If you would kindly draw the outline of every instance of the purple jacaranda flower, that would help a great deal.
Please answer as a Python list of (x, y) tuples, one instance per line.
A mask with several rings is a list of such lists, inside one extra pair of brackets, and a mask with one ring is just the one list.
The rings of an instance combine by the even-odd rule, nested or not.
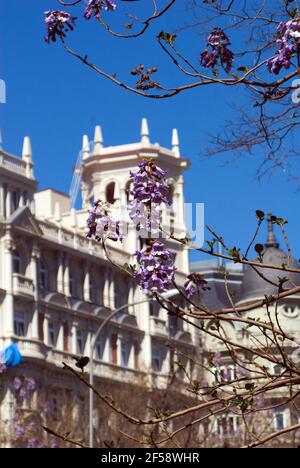
[(251, 375), (250, 370), (248, 370), (248, 369), (241, 366), (239, 366), (237, 370), (237, 373), (239, 378), (243, 378), (250, 379)]
[(21, 437), (25, 435), (25, 428), (23, 426), (19, 425), (18, 424), (15, 428), (15, 433), (16, 437)]
[(216, 353), (215, 351), (214, 358), (214, 362), (217, 367), (220, 367), (222, 363), (222, 357), (221, 352), (217, 351)]
[(184, 285), (184, 291), (187, 297), (189, 298), (193, 296), (198, 295), (202, 291), (210, 290), (210, 287), (207, 286), (207, 282), (203, 277), (203, 276), (197, 273), (193, 273), (189, 275), (188, 275), (187, 279)]
[(53, 10), (51, 11), (45, 11), (45, 19), (47, 34), (44, 40), (48, 43), (52, 42), (56, 42), (57, 37), (63, 39), (66, 35), (66, 31), (73, 30), (76, 22), (76, 18), (71, 16), (68, 12), (63, 11), (59, 10)]
[(0, 374), (2, 374), (6, 372), (7, 371), (7, 367), (4, 362), (0, 361)]
[(278, 52), (276, 56), (268, 60), (267, 65), (269, 72), (275, 74), (275, 75), (279, 74), (282, 69), (289, 69), (292, 64), (292, 59), (298, 52), (300, 44), (300, 17), (294, 18), (286, 22), (282, 22), (278, 25), (277, 29), (277, 33), (278, 37), (276, 42), (278, 45)]
[(95, 238), (97, 241), (109, 239), (115, 241), (119, 240), (122, 241), (124, 237), (124, 235), (121, 222), (114, 220), (110, 213), (109, 205), (99, 200), (95, 204), (94, 209), (89, 211), (89, 215), (87, 221), (87, 226), (88, 230), (87, 237), (90, 238)]
[(53, 438), (50, 443), (50, 448), (54, 448), (52, 449), (58, 448), (58, 444), (57, 443)]
[(34, 379), (32, 378), (27, 378), (26, 381), (26, 386), (27, 390), (32, 391), (34, 391), (36, 388), (36, 383)]
[(48, 402), (44, 403), (42, 406), (42, 410), (46, 415), (50, 413), (51, 413), (51, 404)]
[(13, 382), (13, 386), (15, 390), (19, 390), (21, 388), (22, 384), (22, 382), (20, 378), (19, 377), (15, 377)]
[(159, 232), (161, 215), (159, 210), (155, 206), (154, 204), (151, 204), (151, 207), (137, 201), (138, 200), (133, 200), (129, 206), (129, 216), (134, 222), (136, 230), (138, 231), (141, 237), (145, 238), (149, 237), (151, 232), (151, 237), (155, 237)]
[(26, 388), (22, 387), (21, 387), (19, 391), (19, 392), (18, 396), (22, 399), (27, 398), (28, 394), (28, 392)]
[(175, 259), (175, 253), (171, 252), (160, 242), (155, 242), (151, 241), (150, 244), (141, 250), (136, 252), (136, 255), (139, 266), (139, 268), (134, 275), (137, 282), (141, 288), (148, 291), (161, 293), (172, 289), (176, 269), (174, 265)]
[(210, 33), (207, 39), (207, 45), (209, 45), (213, 47), (218, 47), (231, 45), (230, 39), (222, 29), (217, 27)]
[(85, 19), (90, 19), (93, 17), (100, 17), (101, 10), (103, 9), (107, 11), (114, 11), (116, 8), (116, 3), (112, 0), (88, 0), (84, 15)]
[(159, 207), (162, 205), (171, 206), (170, 188), (165, 179), (167, 172), (155, 164), (153, 160), (143, 160), (139, 165), (138, 171), (129, 173), (133, 180), (131, 190), (128, 191), (133, 199), (128, 208), (130, 217), (136, 226), (136, 230), (140, 232), (140, 236), (146, 238), (154, 238), (159, 231), (160, 223), (160, 214)]
[(205, 67), (206, 68), (213, 68), (217, 65), (218, 61), (218, 52), (215, 50), (211, 52), (206, 49), (201, 53), (200, 60), (201, 65)]
[(224, 70), (228, 73), (231, 71), (234, 59), (234, 55), (232, 51), (228, 47), (231, 43), (229, 38), (224, 31), (220, 28), (215, 28), (209, 35), (207, 39), (207, 46), (208, 48), (203, 51), (200, 56), (200, 64), (206, 68), (214, 68), (220, 63)]
[(36, 421), (31, 421), (28, 425), (28, 430), (30, 431), (34, 431), (36, 430), (38, 426)]
[(35, 437), (31, 437), (28, 441), (27, 444), (27, 448), (36, 448), (36, 446), (37, 442)]

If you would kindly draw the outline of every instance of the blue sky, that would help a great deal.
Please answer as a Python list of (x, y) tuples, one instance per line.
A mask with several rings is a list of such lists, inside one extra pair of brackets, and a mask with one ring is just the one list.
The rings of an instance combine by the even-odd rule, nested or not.
[[(2, 33), (2, 45), (0, 53), (0, 78), (5, 79), (7, 86), (7, 104), (0, 107), (0, 118), (5, 150), (20, 154), (23, 135), (31, 135), (34, 154), (35, 172), (40, 184), (40, 188), (51, 187), (64, 191), (69, 191), (72, 175), (72, 167), (76, 161), (83, 134), (88, 133), (91, 139), (96, 124), (102, 125), (106, 145), (129, 143), (138, 140), (141, 117), (148, 117), (153, 142), (159, 141), (161, 145), (170, 146), (172, 128), (177, 127), (180, 133), (182, 154), (191, 160), (191, 168), (186, 175), (186, 201), (205, 203), (206, 222), (219, 232), (223, 234), (228, 244), (245, 246), (255, 227), (255, 209), (270, 210), (277, 215), (289, 219), (288, 233), (295, 257), (300, 257), (300, 245), (298, 235), (299, 223), (298, 219), (300, 194), (292, 182), (287, 181), (286, 175), (282, 170), (258, 184), (255, 174), (259, 161), (255, 155), (224, 164), (225, 158), (206, 159), (203, 154), (207, 141), (206, 133), (221, 129), (226, 118), (233, 117), (228, 103), (247, 104), (242, 90), (226, 90), (220, 87), (188, 92), (170, 100), (152, 101), (127, 93), (101, 78), (66, 54), (59, 45), (47, 45), (43, 39), (44, 34), (43, 11), (57, 7), (55, 0), (2, 0), (0, 6), (0, 26)], [(85, 53), (96, 62), (100, 61), (109, 70), (127, 73), (140, 63), (150, 66), (158, 65), (161, 77), (170, 85), (172, 79), (181, 80), (172, 67), (166, 65), (159, 49), (152, 41), (153, 36), (162, 29), (171, 31), (185, 15), (182, 1), (176, 15), (168, 15), (168, 23), (157, 24), (153, 30), (137, 42), (122, 41), (110, 38), (94, 23), (81, 21), (78, 31), (70, 34), (71, 44)], [(196, 61), (204, 42), (195, 31), (190, 31), (182, 40), (183, 49), (190, 50)], [(144, 1), (138, 9), (144, 10)]]

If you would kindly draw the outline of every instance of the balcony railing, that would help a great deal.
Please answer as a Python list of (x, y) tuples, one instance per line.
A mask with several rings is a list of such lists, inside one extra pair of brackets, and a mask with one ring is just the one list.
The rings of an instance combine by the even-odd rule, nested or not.
[(7, 169), (12, 170), (25, 176), (26, 174), (26, 162), (23, 160), (7, 153), (2, 151), (0, 153), (0, 165), (4, 167), (7, 167)]
[(34, 285), (33, 280), (26, 277), (22, 275), (14, 273), (13, 276), (13, 288), (14, 294), (15, 294), (27, 297), (33, 297), (34, 293)]

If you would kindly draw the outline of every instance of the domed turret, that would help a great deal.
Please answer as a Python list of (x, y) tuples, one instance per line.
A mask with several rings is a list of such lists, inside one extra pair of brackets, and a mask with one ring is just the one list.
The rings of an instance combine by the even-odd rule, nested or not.
[[(278, 293), (278, 288), (266, 281), (250, 266), (248, 266), (245, 272), (239, 296), (238, 303), (252, 302), (252, 301), (264, 298), (265, 295), (270, 295)], [(288, 259), (288, 254), (281, 250), (275, 236), (273, 226), (272, 217), (270, 213), (268, 216), (268, 237), (263, 254), (263, 263), (280, 266), (284, 264), (292, 268), (300, 269), (299, 263), (293, 258)], [(300, 273), (291, 273), (280, 270), (256, 267), (258, 271), (263, 274), (266, 279), (274, 283), (278, 284), (279, 278), (289, 278), (288, 282), (284, 283), (284, 288), (292, 287), (300, 285)], [(259, 258), (255, 258), (253, 261), (259, 263)]]

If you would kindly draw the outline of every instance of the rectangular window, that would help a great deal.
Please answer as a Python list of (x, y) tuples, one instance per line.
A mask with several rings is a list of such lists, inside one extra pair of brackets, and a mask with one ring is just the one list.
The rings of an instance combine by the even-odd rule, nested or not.
[(25, 317), (23, 312), (15, 312), (14, 315), (14, 333), (16, 336), (23, 337), (25, 336)]
[(21, 272), (21, 263), (20, 256), (18, 251), (15, 251), (13, 254), (13, 273), (20, 274)]
[(74, 279), (73, 274), (71, 271), (69, 274), (69, 292), (71, 296), (75, 296), (75, 283)]
[(126, 342), (122, 342), (121, 345), (121, 365), (124, 367), (128, 367), (129, 359), (129, 347), (127, 343)]
[(152, 367), (155, 373), (156, 372), (160, 372), (161, 370), (162, 365), (161, 362), (161, 354), (160, 350), (156, 349), (153, 349), (152, 352)]
[(117, 352), (117, 342), (118, 336), (115, 334), (113, 334), (110, 339), (110, 360), (113, 364), (117, 365), (118, 361)]
[(42, 342), (44, 342), (44, 314), (39, 313), (38, 318), (38, 326), (39, 340)]
[(96, 355), (97, 359), (102, 360), (103, 360), (105, 344), (104, 339), (103, 340), (100, 336), (97, 340), (96, 345)]
[(83, 340), (83, 334), (81, 330), (77, 330), (76, 333), (76, 343), (77, 351), (76, 349), (77, 354), (82, 355), (84, 351)]
[(281, 409), (276, 409), (275, 412), (275, 428), (276, 430), (280, 430), (284, 429), (285, 426), (284, 421), (284, 411)]
[(134, 367), (137, 371), (139, 368), (139, 357), (140, 347), (138, 343), (136, 342), (134, 345)]
[(69, 352), (69, 327), (68, 322), (64, 322), (63, 327), (63, 346), (64, 352)]
[(48, 324), (48, 343), (49, 345), (54, 347), (56, 344), (56, 338), (55, 327), (54, 323), (50, 322)]

